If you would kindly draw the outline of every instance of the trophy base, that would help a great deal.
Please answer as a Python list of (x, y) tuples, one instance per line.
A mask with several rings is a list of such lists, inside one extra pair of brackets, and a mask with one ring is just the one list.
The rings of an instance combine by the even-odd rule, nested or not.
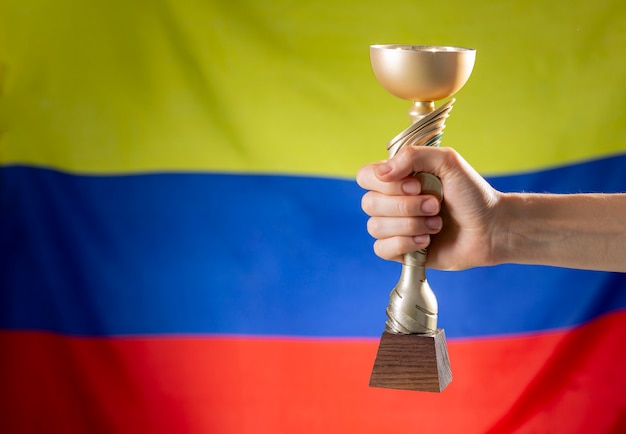
[(394, 334), (386, 331), (382, 334), (376, 358), (370, 379), (369, 386), (374, 387), (433, 392), (441, 392), (452, 381), (452, 377), (444, 330), (439, 328), (435, 332), (427, 334)]

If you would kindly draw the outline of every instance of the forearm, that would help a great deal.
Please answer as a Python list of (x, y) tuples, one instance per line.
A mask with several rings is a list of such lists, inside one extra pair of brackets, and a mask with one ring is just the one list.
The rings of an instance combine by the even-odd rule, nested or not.
[(571, 268), (626, 272), (626, 194), (578, 194), (566, 195), (513, 193), (502, 195), (498, 207), (493, 235), (492, 253), (495, 263), (541, 264)]

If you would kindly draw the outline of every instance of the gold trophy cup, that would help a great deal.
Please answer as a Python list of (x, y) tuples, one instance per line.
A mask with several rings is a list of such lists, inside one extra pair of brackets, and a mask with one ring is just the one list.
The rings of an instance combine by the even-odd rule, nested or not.
[[(426, 249), (404, 255), (400, 279), (391, 292), (387, 312), (386, 326), (381, 338), (369, 385), (377, 387), (436, 392), (440, 392), (451, 382), (452, 378), (444, 330), (437, 327), (438, 305), (436, 297), (426, 280), (425, 269), (427, 254)], [(414, 102), (408, 113), (413, 123), (389, 142), (387, 149), (391, 159), (403, 146), (439, 146), (454, 98), (436, 109), (435, 102), (450, 97), (460, 90), (468, 80), (474, 65), (476, 51), (472, 49), (455, 47), (400, 45), (374, 45), (370, 47), (371, 64), (376, 78), (385, 89), (397, 97)], [(422, 184), (422, 192), (435, 195), (443, 200), (443, 190), (441, 182), (435, 175), (428, 173), (416, 173)]]

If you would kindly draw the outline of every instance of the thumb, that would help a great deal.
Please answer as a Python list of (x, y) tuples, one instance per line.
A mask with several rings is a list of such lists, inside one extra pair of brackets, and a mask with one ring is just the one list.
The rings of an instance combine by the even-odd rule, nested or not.
[(441, 168), (442, 160), (442, 148), (438, 148), (422, 146), (404, 146), (393, 158), (375, 164), (374, 168), (374, 172), (377, 178), (381, 181), (387, 182), (400, 180), (414, 173), (426, 172), (435, 174)]

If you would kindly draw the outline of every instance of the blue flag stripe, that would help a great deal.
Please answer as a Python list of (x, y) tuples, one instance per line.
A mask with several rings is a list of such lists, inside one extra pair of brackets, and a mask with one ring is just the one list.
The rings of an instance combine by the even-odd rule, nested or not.
[[(323, 178), (199, 173), (175, 173), (120, 176), (78, 176), (41, 168), (11, 166), (0, 169), (0, 280), (0, 327), (7, 329), (39, 329), (79, 335), (220, 334), (311, 336), (378, 336), (383, 328), (387, 295), (399, 276), (399, 266), (376, 258), (371, 249), (372, 240), (365, 232), (366, 217), (359, 208), (362, 191), (353, 181)], [(440, 323), (450, 338), (520, 333), (573, 326), (614, 310), (626, 307), (626, 275), (544, 267), (511, 265), (453, 273), (429, 271), (429, 280), (440, 300)], [(489, 178), (490, 183), (504, 191), (626, 191), (626, 179), (619, 175), (626, 162), (626, 156), (619, 156), (533, 173)]]

